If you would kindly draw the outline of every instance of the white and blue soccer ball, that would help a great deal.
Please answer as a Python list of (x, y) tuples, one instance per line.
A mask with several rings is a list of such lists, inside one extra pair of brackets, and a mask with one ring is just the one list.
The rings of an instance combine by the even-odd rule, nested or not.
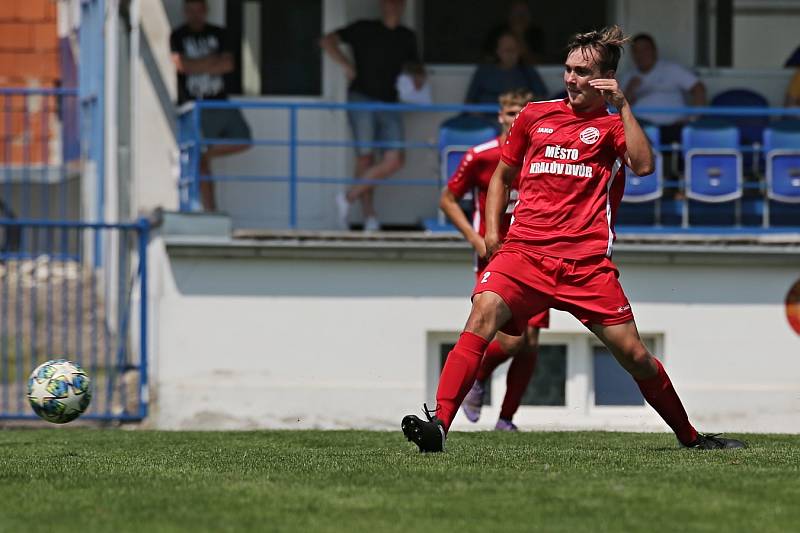
[(81, 366), (65, 359), (49, 360), (38, 366), (32, 373), (28, 381), (28, 399), (35, 413), (40, 417), (47, 421), (60, 424), (69, 422), (77, 418), (87, 410), (91, 400), (91, 385), (90, 378)]

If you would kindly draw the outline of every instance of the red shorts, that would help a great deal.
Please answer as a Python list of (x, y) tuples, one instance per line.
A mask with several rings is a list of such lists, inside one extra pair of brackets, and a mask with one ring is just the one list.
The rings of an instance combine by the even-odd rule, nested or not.
[(633, 319), (631, 307), (618, 280), (619, 271), (608, 257), (595, 257), (577, 260), (552, 257), (530, 252), (522, 245), (506, 243), (492, 259), (477, 282), (473, 295), (488, 291), (498, 294), (509, 307), (512, 313), (512, 320), (503, 327), (501, 331), (518, 336), (530, 319), (552, 307), (569, 312), (586, 325), (597, 324), (605, 326), (621, 324)]
[[(532, 327), (541, 328), (549, 328), (549, 308), (534, 314), (528, 319), (527, 324)], [(488, 262), (476, 256), (476, 284), (479, 286), (487, 266), (488, 266)], [(475, 293), (480, 292), (476, 290)], [(516, 333), (518, 336), (520, 333)]]

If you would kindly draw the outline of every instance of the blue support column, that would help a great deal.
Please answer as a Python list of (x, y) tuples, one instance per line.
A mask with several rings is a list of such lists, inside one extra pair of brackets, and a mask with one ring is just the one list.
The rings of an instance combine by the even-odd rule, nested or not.
[[(84, 162), (94, 166), (96, 194), (94, 209), (95, 213), (83, 213), (82, 218), (100, 222), (104, 221), (105, 183), (105, 131), (104, 124), (105, 48), (104, 44), (105, 0), (81, 0), (81, 22), (79, 30), (79, 55), (78, 59), (79, 81), (78, 89), (81, 113), (81, 154)], [(102, 262), (102, 241), (98, 233), (94, 241), (95, 253), (95, 267), (99, 267)]]
[(142, 217), (138, 222), (139, 271), (140, 291), (140, 310), (139, 323), (140, 337), (139, 341), (140, 361), (140, 369), (139, 411), (138, 416), (143, 419), (147, 417), (149, 405), (148, 358), (148, 291), (147, 248), (149, 240), (149, 221)]

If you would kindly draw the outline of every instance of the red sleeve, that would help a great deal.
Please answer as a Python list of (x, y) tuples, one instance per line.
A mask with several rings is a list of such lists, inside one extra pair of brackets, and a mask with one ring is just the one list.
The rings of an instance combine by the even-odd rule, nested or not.
[(627, 151), (626, 141), (625, 137), (624, 128), (621, 121), (616, 122), (612, 129), (613, 139), (614, 148), (617, 156), (621, 158), (624, 163), (625, 159), (625, 155)]
[(528, 104), (519, 114), (512, 125), (509, 131), (505, 142), (502, 148), (501, 160), (508, 165), (513, 167), (517, 167), (521, 166), (529, 144), (530, 139), (529, 132), (529, 127), (532, 122), (532, 111), (531, 104)]
[(447, 186), (456, 198), (461, 198), (469, 191), (475, 187), (477, 181), (476, 164), (476, 156), (473, 149), (469, 149), (465, 154), (458, 167), (449, 180)]

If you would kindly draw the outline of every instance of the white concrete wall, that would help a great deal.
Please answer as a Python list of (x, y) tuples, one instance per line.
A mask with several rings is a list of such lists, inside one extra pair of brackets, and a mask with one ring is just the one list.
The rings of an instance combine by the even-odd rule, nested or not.
[(800, 25), (800, 3), (777, 0), (735, 0), (734, 5), (734, 24), (733, 33), (734, 37), (733, 66), (739, 68), (762, 68), (766, 67), (781, 68), (786, 60), (800, 43), (800, 37), (797, 30)]
[[(620, 24), (628, 34), (647, 33), (652, 35), (658, 46), (660, 57), (686, 65), (693, 65), (695, 61), (696, 47), (696, 2), (692, 0), (666, 0), (652, 1), (630, 0), (616, 0), (614, 7), (614, 22)], [(621, 66), (623, 70), (631, 64), (629, 54), (622, 57)]]
[[(355, 427), (395, 429), (401, 417), (433, 399), (438, 373), (439, 343), (454, 340), (467, 317), (472, 279), (468, 254), (421, 260), (379, 250), (365, 250), (361, 260), (268, 258), (266, 249), (252, 255), (244, 243), (217, 257), (164, 251), (164, 240), (156, 239), (152, 245), (154, 348), (152, 355), (155, 402), (150, 424), (158, 428)], [(741, 266), (735, 258), (726, 263), (676, 257), (667, 262), (646, 262), (621, 254), (622, 281), (632, 302), (641, 333), (657, 340), (656, 346), (693, 420), (705, 431), (800, 431), (800, 337), (791, 330), (784, 315), (785, 294), (800, 275), (799, 262)], [(592, 401), (590, 351), (592, 339), (575, 318), (557, 311), (541, 341), (569, 344), (566, 407), (523, 407), (514, 420), (524, 427), (557, 428), (666, 429), (650, 408), (594, 407)], [(502, 368), (493, 379), (495, 399), (502, 396), (504, 377)], [(497, 416), (497, 406), (488, 409), (479, 428), (489, 428)], [(475, 428), (458, 418), (456, 429)]]

